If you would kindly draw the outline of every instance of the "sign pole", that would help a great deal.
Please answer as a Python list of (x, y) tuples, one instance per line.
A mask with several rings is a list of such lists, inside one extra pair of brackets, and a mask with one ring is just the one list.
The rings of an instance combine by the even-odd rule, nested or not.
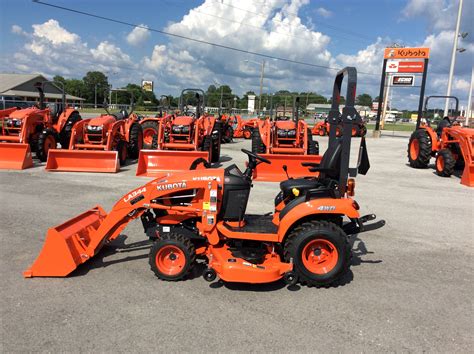
[(423, 113), (423, 106), (425, 91), (427, 73), (428, 67), (428, 63), (429, 59), (424, 59), (424, 67), (420, 92), (419, 104), (418, 109), (418, 115), (417, 120), (416, 129), (419, 129), (420, 124), (422, 115)]
[(380, 90), (378, 100), (377, 115), (375, 129), (373, 133), (374, 138), (375, 137), (380, 137), (380, 122), (382, 106), (382, 99), (384, 95), (384, 88), (385, 84), (386, 72), (387, 59), (384, 59), (383, 64), (382, 70), (382, 74), (380, 86)]

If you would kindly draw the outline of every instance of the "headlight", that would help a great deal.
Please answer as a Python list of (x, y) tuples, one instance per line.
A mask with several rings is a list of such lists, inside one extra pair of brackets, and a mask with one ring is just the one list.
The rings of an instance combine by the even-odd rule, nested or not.
[(22, 120), (20, 119), (11, 119), (11, 118), (6, 120), (6, 126), (9, 127), (21, 127), (22, 123)]
[(172, 133), (175, 134), (189, 134), (190, 128), (190, 126), (188, 125), (173, 125), (172, 128)]
[(102, 126), (87, 126), (87, 131), (90, 133), (97, 133), (102, 132), (103, 128)]
[(296, 137), (296, 130), (292, 129), (286, 130), (288, 129), (278, 129), (277, 132), (277, 136), (280, 138), (292, 138)]

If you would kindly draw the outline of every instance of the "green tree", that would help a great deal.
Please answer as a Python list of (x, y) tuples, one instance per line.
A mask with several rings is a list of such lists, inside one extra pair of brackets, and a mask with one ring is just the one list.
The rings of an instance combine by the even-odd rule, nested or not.
[(97, 96), (97, 104), (102, 104), (107, 93), (109, 86), (108, 80), (106, 75), (101, 72), (97, 71), (91, 71), (86, 74), (83, 79), (85, 91), (83, 96), (86, 100), (86, 102), (90, 103), (94, 103)]
[(356, 100), (356, 104), (358, 105), (371, 107), (372, 105), (372, 97), (368, 94), (364, 93), (362, 94), (357, 96)]

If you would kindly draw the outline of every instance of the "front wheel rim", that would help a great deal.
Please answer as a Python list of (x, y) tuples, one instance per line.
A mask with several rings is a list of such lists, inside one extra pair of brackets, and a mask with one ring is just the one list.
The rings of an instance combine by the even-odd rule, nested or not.
[(184, 253), (178, 246), (169, 245), (161, 248), (157, 253), (155, 259), (155, 263), (158, 270), (163, 274), (171, 276), (176, 276), (182, 272), (186, 264), (186, 258)]
[(155, 130), (151, 129), (145, 129), (143, 133), (143, 142), (148, 145), (151, 145), (153, 141), (153, 138), (156, 133), (155, 134)]
[(312, 273), (320, 275), (326, 274), (332, 271), (335, 267), (338, 261), (339, 256), (337, 249), (332, 242), (324, 239), (316, 239), (310, 241), (304, 248), (302, 254), (302, 261), (305, 268)]
[(444, 165), (445, 165), (443, 156), (439, 155), (436, 161), (436, 166), (438, 171), (441, 172), (444, 170)]

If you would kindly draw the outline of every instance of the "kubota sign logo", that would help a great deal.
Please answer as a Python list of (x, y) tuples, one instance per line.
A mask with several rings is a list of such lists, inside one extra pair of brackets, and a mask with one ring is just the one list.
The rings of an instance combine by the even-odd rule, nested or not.
[(159, 185), (157, 185), (157, 190), (160, 191), (172, 190), (173, 189), (186, 188), (187, 185), (186, 182), (177, 182), (175, 183), (171, 183)]
[(428, 59), (430, 52), (430, 48), (418, 48), (385, 48), (384, 55), (384, 59), (410, 59), (415, 58), (424, 59)]

